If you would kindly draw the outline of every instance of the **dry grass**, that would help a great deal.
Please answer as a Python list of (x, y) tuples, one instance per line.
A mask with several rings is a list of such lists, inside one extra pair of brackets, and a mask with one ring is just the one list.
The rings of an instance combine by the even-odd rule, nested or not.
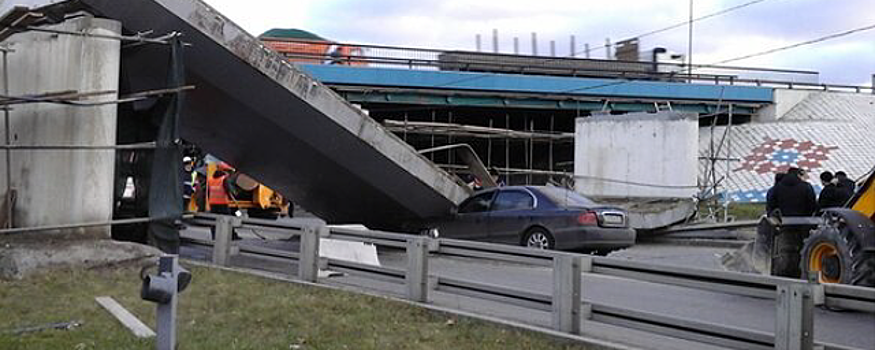
[[(523, 332), (473, 320), (449, 318), (445, 315), (384, 299), (344, 292), (290, 284), (237, 273), (194, 267), (192, 284), (180, 300), (178, 332), (181, 349), (519, 349), (585, 349), (579, 345), (560, 344), (539, 334)], [(154, 305), (139, 299), (138, 267), (134, 266), (118, 266), (91, 270), (69, 269), (54, 271), (21, 281), (0, 282), (0, 349), (153, 349), (153, 340), (139, 340), (132, 335), (93, 300), (95, 296), (110, 295), (154, 329)], [(22, 335), (12, 335), (7, 331), (17, 328), (71, 320), (83, 321), (83, 326), (70, 330), (50, 330)]]

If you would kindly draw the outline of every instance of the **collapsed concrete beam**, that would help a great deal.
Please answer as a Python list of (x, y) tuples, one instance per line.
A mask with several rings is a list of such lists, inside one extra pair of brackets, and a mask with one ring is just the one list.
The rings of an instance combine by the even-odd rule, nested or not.
[[(332, 223), (359, 223), (378, 228), (395, 228), (401, 222), (421, 219), (445, 214), (467, 196), (467, 189), (459, 182), (328, 88), (300, 71), (229, 20), (199, 0), (80, 0), (92, 13), (121, 21), (127, 32), (153, 31), (157, 33), (182, 32), (185, 41), (193, 44), (185, 52), (188, 83), (198, 86), (196, 90), (187, 94), (182, 120), (182, 136), (278, 191)], [(166, 48), (149, 46), (124, 55), (124, 63), (133, 91), (158, 86), (164, 81), (167, 58)]]

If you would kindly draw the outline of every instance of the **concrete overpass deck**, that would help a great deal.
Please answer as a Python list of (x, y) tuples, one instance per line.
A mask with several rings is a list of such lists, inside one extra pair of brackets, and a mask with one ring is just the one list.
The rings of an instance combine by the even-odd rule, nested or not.
[(637, 112), (654, 111), (654, 103), (663, 104), (670, 101), (677, 110), (706, 114), (716, 112), (718, 104), (734, 103), (737, 113), (752, 114), (761, 106), (773, 103), (773, 88), (767, 87), (657, 81), (514, 74), (504, 73), (443, 71), (437, 70), (416, 70), (335, 65), (301, 64), (301, 69), (339, 92), (351, 102), (362, 103), (382, 103), (507, 108), (518, 108), (597, 111), (606, 109), (625, 112)]
[[(446, 214), (467, 196), (467, 189), (454, 177), (439, 168), (407, 144), (322, 84), (262, 45), (262, 43), (200, 0), (79, 0), (89, 12), (121, 22), (126, 32), (183, 33), (183, 40), (191, 44), (185, 51), (187, 83), (195, 85), (197, 89), (187, 94), (181, 122), (181, 136), (285, 195), (330, 222), (356, 222), (375, 228), (392, 228), (395, 223)], [(123, 53), (123, 73), (135, 90), (160, 87), (166, 72), (167, 52), (166, 47), (140, 46)]]
[(326, 84), (376, 86), (405, 87), (431, 89), (448, 89), (472, 91), (519, 92), (566, 95), (571, 96), (593, 96), (607, 98), (631, 98), (649, 100), (684, 100), (762, 103), (771, 103), (773, 89), (765, 87), (731, 85), (691, 84), (680, 82), (586, 78), (475, 72), (412, 70), (333, 65), (323, 65), (305, 64), (300, 67), (310, 75)]

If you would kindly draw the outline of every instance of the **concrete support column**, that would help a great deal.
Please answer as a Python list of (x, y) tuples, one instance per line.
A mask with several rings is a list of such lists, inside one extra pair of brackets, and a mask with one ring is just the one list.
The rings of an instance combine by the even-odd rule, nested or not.
[[(12, 215), (16, 227), (27, 227), (110, 220), (112, 216), (115, 154), (113, 150), (16, 150), (10, 152), (11, 188), (18, 194)], [(12, 36), (6, 41), (15, 52), (9, 54), (9, 93), (14, 96), (66, 91), (86, 92), (117, 91), (119, 87), (120, 53), (120, 41), (61, 34), (26, 32)], [(36, 104), (16, 105), (10, 115), (10, 138), (12, 145), (74, 145), (103, 146), (116, 144), (117, 106), (113, 104), (89, 107), (79, 107), (42, 103)], [(122, 25), (117, 21), (80, 16), (51, 28), (67, 31), (119, 35)], [(109, 237), (109, 227), (101, 227), (64, 231), (77, 237)], [(88, 101), (115, 100), (117, 92), (88, 98)], [(6, 176), (6, 159), (0, 157), (0, 176)], [(6, 130), (0, 126), (0, 140), (4, 140)], [(5, 195), (10, 187), (4, 186), (0, 191), (0, 195)]]

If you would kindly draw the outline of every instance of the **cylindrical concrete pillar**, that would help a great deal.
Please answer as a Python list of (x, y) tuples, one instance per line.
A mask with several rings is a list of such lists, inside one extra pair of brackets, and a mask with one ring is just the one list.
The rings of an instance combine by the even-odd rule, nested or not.
[[(16, 227), (27, 227), (111, 220), (113, 205), (113, 184), (115, 153), (109, 150), (15, 150), (10, 152), (11, 188), (17, 193), (12, 217)], [(9, 93), (14, 96), (66, 91), (80, 92), (117, 91), (119, 87), (120, 44), (118, 40), (49, 33), (25, 32), (13, 36), (7, 40), (14, 52), (9, 54)], [(10, 114), (10, 140), (13, 145), (80, 145), (99, 146), (114, 145), (116, 141), (117, 118), (117, 106), (113, 104), (100, 106), (78, 107), (44, 103), (17, 105)], [(53, 27), (64, 31), (119, 35), (122, 25), (116, 21), (86, 17), (79, 17)], [(109, 227), (70, 230), (77, 236), (109, 237)], [(119, 96), (116, 92), (88, 98), (88, 101), (114, 100)], [(6, 167), (5, 159), (0, 159), (0, 166)]]

